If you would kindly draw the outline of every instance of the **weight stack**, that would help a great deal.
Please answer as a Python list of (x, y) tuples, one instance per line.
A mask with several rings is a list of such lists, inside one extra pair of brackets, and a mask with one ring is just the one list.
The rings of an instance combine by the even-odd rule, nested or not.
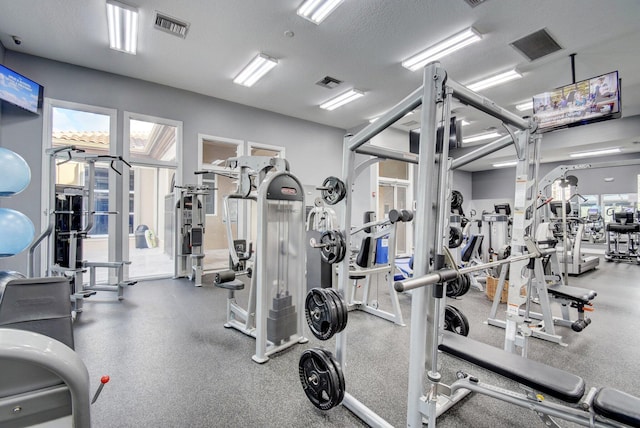
[(297, 315), (294, 304), (292, 306), (292, 296), (288, 294), (278, 296), (273, 299), (272, 307), (269, 311), (269, 315), (267, 318), (267, 340), (278, 346), (282, 341), (287, 339), (296, 333), (297, 323)]

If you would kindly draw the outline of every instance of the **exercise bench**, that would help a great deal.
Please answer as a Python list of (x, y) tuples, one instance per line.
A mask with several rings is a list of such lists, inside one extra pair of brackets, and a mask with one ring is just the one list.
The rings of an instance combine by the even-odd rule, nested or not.
[[(480, 382), (478, 378), (459, 372), (458, 379), (449, 388), (449, 392), (452, 397), (458, 390), (471, 390), (510, 403), (533, 410), (547, 426), (559, 426), (551, 417), (556, 417), (585, 426), (594, 427), (616, 427), (623, 426), (640, 427), (640, 399), (623, 392), (610, 388), (591, 388), (585, 397), (586, 386), (583, 379), (576, 375), (471, 339), (445, 331), (442, 342), (437, 349), (441, 351), (517, 382), (524, 387), (526, 393), (520, 393)], [(541, 394), (546, 394), (567, 403), (563, 404), (546, 401)]]

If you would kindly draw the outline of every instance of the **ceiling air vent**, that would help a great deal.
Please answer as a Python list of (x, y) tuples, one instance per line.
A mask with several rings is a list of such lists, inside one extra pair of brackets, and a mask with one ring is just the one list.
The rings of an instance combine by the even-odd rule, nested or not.
[(332, 89), (336, 87), (342, 83), (343, 82), (335, 78), (329, 76), (325, 76), (324, 78), (317, 82), (316, 83), (317, 85), (330, 89)]
[(159, 12), (156, 12), (154, 27), (157, 29), (182, 38), (186, 38), (187, 32), (190, 24), (176, 19), (167, 15), (163, 14)]
[(414, 120), (411, 120), (401, 124), (402, 126), (409, 127), (413, 127), (418, 124), (420, 123)]
[(560, 50), (563, 49), (553, 38), (546, 29), (542, 29), (513, 42), (511, 45), (531, 61), (535, 60)]
[(485, 2), (487, 0), (464, 0), (469, 6), (474, 7), (475, 7)]

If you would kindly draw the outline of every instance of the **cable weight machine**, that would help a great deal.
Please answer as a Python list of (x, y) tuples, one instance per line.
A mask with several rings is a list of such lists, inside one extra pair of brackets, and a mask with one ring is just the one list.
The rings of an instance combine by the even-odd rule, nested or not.
[[(227, 320), (225, 327), (235, 329), (256, 339), (256, 351), (252, 358), (256, 363), (264, 363), (274, 354), (299, 343), (305, 343), (309, 340), (303, 336), (303, 320), (304, 294), (306, 290), (305, 273), (305, 212), (303, 187), (299, 180), (290, 173), (287, 161), (283, 159), (257, 156), (244, 156), (227, 159), (226, 164), (231, 170), (229, 175), (238, 179), (238, 187), (235, 193), (225, 196), (224, 206), (231, 270), (218, 273), (214, 281), (215, 285), (228, 291), (227, 306)], [(257, 252), (252, 252), (253, 245), (245, 239), (234, 239), (230, 218), (230, 204), (231, 200), (257, 204)], [(246, 283), (236, 278), (244, 276), (249, 284), (249, 292), (246, 309), (238, 304), (235, 293), (243, 290)]]

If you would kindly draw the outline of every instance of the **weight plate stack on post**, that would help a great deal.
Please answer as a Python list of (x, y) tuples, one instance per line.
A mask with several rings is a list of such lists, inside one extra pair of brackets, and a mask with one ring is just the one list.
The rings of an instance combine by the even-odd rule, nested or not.
[(348, 319), (348, 307), (344, 298), (340, 295), (338, 291), (332, 288), (325, 288), (324, 291), (333, 298), (335, 304), (338, 310), (338, 314), (337, 333), (342, 332), (346, 328)]
[(337, 305), (333, 294), (328, 291), (330, 289), (316, 288), (312, 288), (306, 296), (305, 305), (305, 316), (309, 327), (313, 335), (320, 340), (327, 340), (340, 331), (346, 317), (342, 312), (342, 308)]

